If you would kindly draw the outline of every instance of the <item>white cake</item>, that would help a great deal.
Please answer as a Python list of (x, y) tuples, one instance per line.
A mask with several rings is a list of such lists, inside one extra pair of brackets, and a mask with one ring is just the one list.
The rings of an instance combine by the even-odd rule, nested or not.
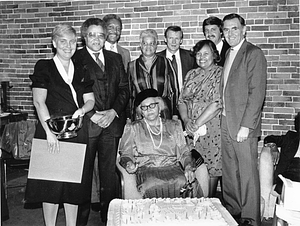
[(192, 226), (196, 225), (207, 226), (229, 226), (220, 211), (221, 203), (219, 207), (217, 202), (213, 202), (208, 198), (187, 198), (163, 199), (159, 198), (157, 199), (121, 200), (123, 201), (117, 206), (119, 214), (114, 211), (115, 215), (108, 218), (114, 218), (114, 225), (121, 226), (182, 226), (187, 225)]

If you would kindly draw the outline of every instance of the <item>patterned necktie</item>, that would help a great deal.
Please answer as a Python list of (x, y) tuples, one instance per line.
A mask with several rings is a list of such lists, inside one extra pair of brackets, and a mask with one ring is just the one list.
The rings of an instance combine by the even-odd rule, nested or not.
[(99, 53), (94, 53), (95, 57), (96, 57), (96, 61), (99, 66), (104, 73), (105, 69), (104, 65), (100, 59), (99, 58), (99, 54), (101, 53), (97, 52)]
[(176, 73), (177, 76), (178, 74), (178, 68), (175, 55), (172, 55), (172, 62), (171, 60), (172, 64), (172, 65)]

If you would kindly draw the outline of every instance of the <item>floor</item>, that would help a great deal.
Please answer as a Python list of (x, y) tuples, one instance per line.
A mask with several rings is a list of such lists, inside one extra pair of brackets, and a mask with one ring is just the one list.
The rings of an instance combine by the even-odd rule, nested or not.
[[(2, 221), (2, 226), (40, 226), (44, 225), (43, 219), (42, 212), (41, 208), (31, 209), (25, 209), (23, 201), (25, 189), (26, 180), (28, 171), (27, 171), (26, 167), (15, 166), (11, 166), (7, 168), (8, 189), (7, 196), (9, 212), (9, 219), (3, 222)], [(99, 212), (91, 211), (88, 224), (87, 226), (103, 226), (105, 225), (101, 222)], [(57, 222), (57, 226), (64, 226), (65, 224), (64, 213), (63, 209), (60, 209), (58, 215)], [(272, 226), (272, 220), (264, 221), (261, 226)]]
[[(21, 166), (15, 167), (7, 167), (7, 176), (8, 184), (7, 195), (9, 214), (9, 219), (3, 222), (2, 221), (2, 226), (42, 226), (44, 225), (42, 212), (42, 208), (29, 209), (25, 209), (23, 201), (27, 176), (28, 172), (26, 168)], [(101, 222), (101, 220), (99, 212), (91, 211), (89, 218), (89, 222), (88, 222), (87, 226), (104, 226), (105, 224)], [(58, 213), (57, 222), (56, 226), (65, 226), (65, 222), (64, 213), (63, 209), (61, 208)]]

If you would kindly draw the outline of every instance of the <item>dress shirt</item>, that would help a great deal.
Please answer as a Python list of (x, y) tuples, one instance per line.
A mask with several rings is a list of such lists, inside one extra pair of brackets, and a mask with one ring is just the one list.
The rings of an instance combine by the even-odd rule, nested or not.
[(179, 89), (180, 90), (182, 89), (183, 81), (182, 70), (180, 54), (179, 49), (175, 54), (171, 53), (167, 48), (166, 53), (166, 58), (168, 58), (172, 63), (172, 56), (175, 55), (175, 57), (177, 64), (177, 74), (178, 72), (177, 76)]
[(222, 40), (216, 45), (216, 49), (217, 48), (219, 54), (221, 54), (222, 49), (224, 44)]
[[(104, 66), (105, 66), (105, 62), (102, 48), (99, 52), (100, 53), (98, 58), (100, 59)], [(97, 64), (97, 60), (94, 54), (94, 53), (98, 53), (91, 50), (87, 47), (88, 48), (86, 48), (89, 53), (91, 56), (95, 61)]]
[(223, 77), (224, 81), (223, 92), (223, 109), (222, 113), (225, 117), (226, 116), (225, 105), (226, 107), (225, 100), (225, 96), (224, 94), (227, 83), (228, 78), (231, 67), (236, 56), (245, 39), (243, 39), (237, 46), (233, 47), (232, 47), (228, 50), (230, 51), (226, 57), (225, 64), (224, 63)]
[(111, 51), (116, 52), (114, 53), (118, 53), (117, 48), (117, 43), (112, 44), (106, 41), (105, 44), (105, 49)]

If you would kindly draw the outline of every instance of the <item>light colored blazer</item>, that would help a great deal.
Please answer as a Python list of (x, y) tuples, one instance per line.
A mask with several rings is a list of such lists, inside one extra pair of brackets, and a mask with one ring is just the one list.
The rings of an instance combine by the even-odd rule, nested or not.
[[(263, 53), (260, 48), (246, 41), (244, 41), (233, 62), (228, 78), (224, 93), (226, 118), (229, 133), (232, 139), (236, 139), (239, 130), (241, 126), (246, 127), (250, 129), (249, 137), (256, 137), (260, 136), (261, 130), (261, 114), (266, 90), (267, 68), (267, 62)], [(222, 77), (221, 81), (220, 90), (221, 97), (223, 97), (224, 81)]]
[(125, 70), (125, 72), (127, 72), (128, 64), (131, 61), (130, 54), (129, 50), (122, 47), (118, 44), (117, 45), (117, 49), (118, 53), (122, 56), (122, 59)]

